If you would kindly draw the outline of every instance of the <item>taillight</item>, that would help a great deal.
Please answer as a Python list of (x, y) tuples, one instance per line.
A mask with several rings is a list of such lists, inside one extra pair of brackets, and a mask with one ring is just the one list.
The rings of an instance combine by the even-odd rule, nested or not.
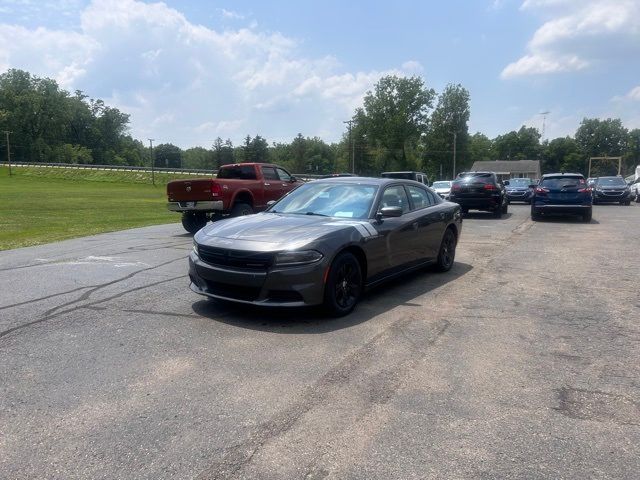
[(591, 192), (591, 188), (587, 187), (588, 188), (583, 188), (578, 190), (579, 193), (589, 193)]
[(212, 181), (211, 186), (211, 193), (213, 197), (216, 197), (221, 195), (222, 193), (222, 188), (220, 184), (218, 184), (214, 181)]
[(497, 187), (495, 185), (491, 184), (485, 184), (484, 187), (485, 190), (490, 190), (488, 191), (497, 190)]
[(536, 187), (535, 189), (535, 193), (539, 194), (544, 195), (549, 192), (549, 190), (543, 187)]

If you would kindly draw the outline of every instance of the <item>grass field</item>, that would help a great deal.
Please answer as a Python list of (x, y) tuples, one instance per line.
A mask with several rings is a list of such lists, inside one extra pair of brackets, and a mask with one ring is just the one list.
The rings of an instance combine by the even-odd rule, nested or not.
[(3, 166), (0, 170), (0, 250), (47, 243), (69, 238), (156, 224), (179, 222), (179, 215), (166, 210), (165, 183), (177, 175), (160, 174), (155, 186), (151, 185), (149, 174), (138, 172), (122, 172), (27, 168), (13, 168), (13, 176), (9, 177), (7, 168)]

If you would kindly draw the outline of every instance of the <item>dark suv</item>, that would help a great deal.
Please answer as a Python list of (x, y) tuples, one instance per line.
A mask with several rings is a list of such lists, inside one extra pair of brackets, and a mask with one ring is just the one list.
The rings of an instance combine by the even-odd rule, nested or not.
[(508, 207), (508, 201), (504, 186), (499, 181), (494, 172), (463, 172), (458, 175), (456, 179), (452, 183), (451, 191), (449, 200), (459, 204), (463, 213), (467, 213), (471, 209), (490, 211), (498, 218), (507, 213)]
[(592, 194), (583, 175), (572, 173), (556, 173), (543, 175), (539, 183), (535, 188), (531, 204), (531, 220), (538, 220), (541, 215), (558, 213), (580, 215), (586, 223), (592, 220)]
[(613, 202), (626, 205), (630, 205), (631, 199), (631, 195), (629, 187), (623, 177), (619, 176), (611, 176), (607, 177), (598, 177), (593, 185), (593, 204), (598, 203)]

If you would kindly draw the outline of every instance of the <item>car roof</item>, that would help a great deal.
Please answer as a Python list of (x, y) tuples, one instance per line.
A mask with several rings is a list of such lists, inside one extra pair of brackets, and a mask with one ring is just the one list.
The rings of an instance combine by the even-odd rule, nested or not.
[(400, 182), (409, 184), (425, 186), (424, 184), (408, 179), (387, 178), (371, 177), (360, 177), (357, 176), (353, 177), (336, 177), (317, 179), (308, 183), (332, 183), (355, 184), (362, 184), (384, 186), (392, 184), (396, 184)]
[(598, 181), (600, 179), (614, 179), (612, 178), (618, 179), (622, 179), (624, 178), (620, 175), (616, 175), (618, 176), (607, 176), (597, 177)]
[(576, 177), (576, 176), (584, 178), (583, 174), (577, 173), (551, 173), (549, 174), (545, 174), (540, 178), (555, 177)]

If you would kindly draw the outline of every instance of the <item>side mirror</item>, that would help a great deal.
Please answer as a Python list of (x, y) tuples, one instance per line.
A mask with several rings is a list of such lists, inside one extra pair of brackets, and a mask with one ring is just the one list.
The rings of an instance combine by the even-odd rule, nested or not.
[(380, 209), (379, 213), (380, 217), (398, 217), (402, 216), (403, 212), (403, 211), (402, 207), (398, 206), (390, 206), (388, 207), (384, 207)]
[(289, 181), (292, 183), (296, 182), (297, 180), (297, 178), (293, 176), (291, 176)]
[(274, 205), (276, 202), (275, 200), (271, 200), (267, 202), (267, 206), (268, 208)]
[(505, 186), (509, 185), (510, 182), (508, 180), (504, 180), (506, 181), (503, 181), (503, 185), (505, 185)]

